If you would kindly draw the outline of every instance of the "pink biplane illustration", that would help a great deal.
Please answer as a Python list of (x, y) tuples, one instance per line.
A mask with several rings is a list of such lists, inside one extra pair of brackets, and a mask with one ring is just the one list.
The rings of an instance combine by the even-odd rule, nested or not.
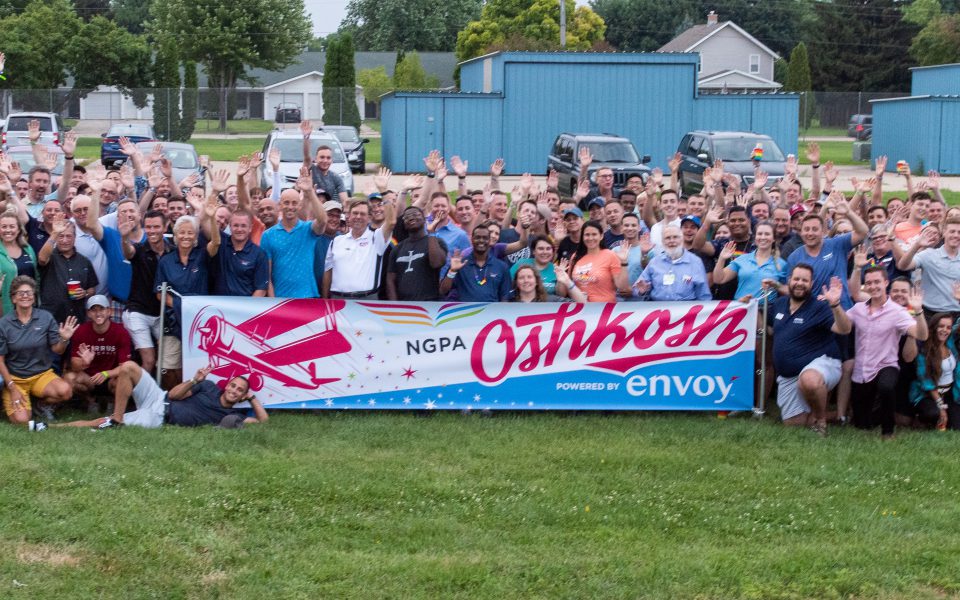
[[(195, 317), (190, 330), (190, 345), (195, 347), (194, 335), (199, 336), (199, 348), (207, 353), (213, 369), (210, 373), (226, 380), (240, 375), (248, 377), (251, 390), (258, 391), (263, 388), (266, 379), (271, 379), (289, 387), (312, 389), (341, 379), (337, 377), (317, 377), (315, 360), (349, 352), (352, 344), (337, 330), (335, 314), (346, 306), (343, 300), (291, 299), (283, 301), (237, 325), (228, 322), (220, 311), (211, 306), (205, 307)], [(326, 329), (302, 339), (277, 347), (270, 346), (267, 341), (304, 325), (323, 319)]]

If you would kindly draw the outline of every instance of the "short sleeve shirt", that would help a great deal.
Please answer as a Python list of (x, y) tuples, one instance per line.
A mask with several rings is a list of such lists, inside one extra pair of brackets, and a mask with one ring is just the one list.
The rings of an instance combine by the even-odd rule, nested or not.
[(285, 298), (311, 298), (320, 297), (314, 272), (315, 246), (319, 237), (312, 229), (313, 222), (301, 220), (288, 232), (280, 221), (264, 233), (261, 239), (261, 248), (271, 262), (271, 275), (275, 296)]
[(788, 274), (798, 263), (808, 263), (813, 269), (812, 295), (818, 295), (823, 286), (829, 287), (831, 278), (835, 276), (840, 279), (843, 287), (840, 303), (846, 310), (853, 305), (847, 285), (847, 272), (848, 256), (852, 248), (852, 233), (847, 233), (836, 237), (824, 239), (819, 254), (815, 256), (810, 256), (807, 251), (806, 246), (801, 246), (788, 257)]
[(496, 302), (509, 300), (511, 292), (511, 284), (509, 268), (505, 262), (488, 255), (486, 262), (482, 267), (477, 265), (472, 254), (466, 261), (461, 270), (456, 273), (453, 284), (458, 293), (459, 300), (466, 302)]
[(338, 197), (341, 192), (348, 193), (340, 176), (331, 170), (328, 170), (326, 174), (321, 173), (320, 169), (316, 165), (312, 165), (311, 170), (314, 186), (316, 193), (325, 192), (331, 196), (334, 200), (338, 200)]
[(777, 375), (789, 378), (798, 376), (805, 367), (815, 359), (824, 355), (839, 360), (841, 357), (835, 334), (831, 330), (834, 323), (833, 312), (826, 302), (817, 300), (813, 297), (807, 299), (793, 314), (789, 313), (790, 297), (779, 297), (768, 311), (768, 325), (773, 327), (773, 360)]
[(247, 411), (243, 409), (233, 409), (224, 407), (220, 402), (221, 390), (215, 383), (205, 380), (193, 386), (191, 390), (192, 395), (181, 401), (170, 401), (169, 424), (190, 427), (218, 424), (224, 417), (233, 414), (246, 415)]
[(366, 229), (358, 238), (349, 233), (338, 236), (332, 241), (327, 252), (325, 270), (332, 271), (331, 292), (348, 293), (364, 292), (376, 289), (379, 283), (380, 264), (382, 256), (388, 244), (381, 230)]
[(53, 316), (46, 310), (34, 308), (30, 320), (26, 323), (20, 322), (14, 311), (0, 317), (0, 356), (4, 357), (7, 369), (14, 377), (27, 378), (42, 373), (52, 368), (52, 357), (51, 346), (59, 342), (59, 327)]
[(602, 248), (598, 253), (584, 255), (572, 267), (572, 278), (577, 287), (586, 294), (589, 302), (616, 302), (616, 291), (615, 278), (619, 273), (622, 267), (619, 257), (613, 252)]
[(852, 381), (859, 383), (872, 381), (883, 368), (898, 367), (900, 338), (915, 321), (904, 308), (888, 298), (879, 310), (869, 311), (869, 302), (859, 302), (846, 312), (855, 327), (856, 353)]
[(251, 296), (258, 290), (267, 291), (269, 280), (269, 270), (267, 257), (263, 250), (248, 239), (239, 251), (235, 249), (230, 237), (226, 235), (222, 243), (219, 247), (214, 278), (216, 295)]
[(67, 293), (67, 281), (78, 281), (81, 288), (85, 290), (98, 287), (98, 279), (91, 261), (76, 251), (67, 259), (58, 249), (51, 254), (49, 262), (40, 268), (40, 305), (51, 313), (54, 319), (61, 323), (68, 316), (74, 316), (81, 322), (86, 320), (85, 300), (81, 299), (71, 299)]
[(960, 280), (960, 254), (952, 258), (946, 253), (943, 247), (926, 249), (918, 253), (914, 260), (915, 266), (922, 269), (921, 284), (924, 297), (923, 301), (926, 308), (939, 312), (955, 312), (960, 311), (960, 304), (953, 296), (952, 289), (953, 283)]
[(71, 340), (71, 358), (79, 358), (81, 344), (86, 344), (94, 351), (94, 359), (84, 371), (89, 375), (113, 369), (124, 362), (131, 359), (131, 338), (123, 326), (108, 320), (106, 332), (98, 334), (94, 329), (92, 321), (80, 325)]
[[(441, 269), (434, 269), (429, 263), (429, 237), (424, 237), (416, 240), (408, 238), (402, 241), (391, 253), (389, 261), (389, 272), (395, 273), (398, 299), (403, 300), (426, 301), (436, 300), (440, 299), (439, 286)], [(444, 249), (443, 239), (436, 238), (437, 243)]]

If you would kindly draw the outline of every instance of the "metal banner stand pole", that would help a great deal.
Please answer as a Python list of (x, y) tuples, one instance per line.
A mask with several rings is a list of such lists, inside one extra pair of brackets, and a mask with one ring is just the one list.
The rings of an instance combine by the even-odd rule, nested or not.
[(758, 373), (759, 375), (759, 406), (755, 406), (753, 415), (757, 418), (761, 418), (765, 415), (766, 390), (765, 386), (766, 380), (766, 365), (765, 360), (766, 356), (767, 336), (768, 297), (763, 297), (762, 320), (760, 327), (761, 347)]
[(158, 340), (157, 357), (155, 380), (159, 386), (163, 370), (163, 354), (164, 344), (163, 337), (166, 302), (168, 287), (167, 282), (162, 282), (160, 289), (161, 296), (160, 327), (160, 335)]

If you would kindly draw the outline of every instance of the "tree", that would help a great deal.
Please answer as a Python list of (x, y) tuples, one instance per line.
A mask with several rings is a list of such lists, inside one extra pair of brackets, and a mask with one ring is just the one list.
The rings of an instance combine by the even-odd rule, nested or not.
[(323, 36), (319, 36), (308, 41), (307, 50), (311, 52), (318, 52), (325, 51), (327, 47), (327, 37)]
[(353, 40), (349, 32), (332, 36), (328, 41), (323, 80), (323, 99), (324, 111), (323, 120), (325, 124), (350, 125), (360, 129), (361, 121), (356, 102), (356, 83)]
[[(530, 49), (551, 50), (560, 48), (559, 3), (555, 0), (492, 0), (484, 5), (480, 19), (469, 23), (458, 35), (456, 48), (457, 58), (462, 61), (484, 54), (493, 47), (504, 50), (515, 49)], [(605, 26), (603, 19), (589, 8), (584, 6), (576, 7), (574, 0), (564, 0), (567, 14), (566, 48), (570, 50), (587, 50), (603, 38)]]
[(814, 8), (817, 18), (815, 31), (807, 42), (809, 48), (814, 88), (820, 91), (880, 91), (901, 92), (909, 89), (910, 79), (908, 68), (916, 64), (903, 49), (904, 40), (912, 40), (919, 30), (918, 26), (903, 20), (899, 2), (895, 0), (835, 0), (831, 2), (814, 2)]
[(942, 15), (935, 18), (922, 29), (913, 40), (909, 50), (910, 54), (922, 66), (953, 63), (960, 62), (960, 15)]
[(71, 59), (67, 51), (68, 42), (80, 31), (83, 24), (66, 0), (34, 0), (21, 11), (0, 20), (0, 29), (2, 33), (2, 50), (5, 54), (8, 67), (5, 73), (7, 87), (41, 90), (59, 87), (65, 83), (67, 74), (66, 66)]
[(347, 6), (347, 14), (340, 28), (340, 32), (351, 32), (354, 36), (357, 48), (366, 51), (418, 50), (423, 51), (452, 51), (454, 47), (457, 33), (469, 22), (479, 17), (482, 0), (447, 0), (439, 3), (426, 0), (350, 0)]
[(176, 47), (168, 40), (159, 45), (156, 49), (153, 68), (154, 90), (153, 117), (155, 133), (163, 140), (173, 141), (177, 138), (180, 116), (179, 107), (181, 82), (178, 68), (179, 64)]
[(114, 21), (120, 26), (134, 34), (138, 35), (145, 32), (144, 24), (148, 22), (150, 18), (150, 11), (154, 0), (112, 0), (111, 4), (113, 17)]
[(615, 47), (623, 51), (634, 51), (649, 52), (657, 50), (695, 22), (698, 15), (696, 0), (676, 0), (669, 2), (658, 0), (595, 0), (591, 5), (593, 9), (607, 24), (605, 39)]
[(191, 61), (185, 61), (183, 65), (184, 73), (181, 113), (177, 135), (178, 141), (185, 142), (191, 138), (195, 130), (198, 107), (198, 83), (197, 66), (195, 62)]
[(237, 81), (247, 77), (247, 70), (251, 68), (278, 70), (290, 65), (304, 49), (311, 38), (312, 25), (304, 9), (303, 0), (259, 0), (255, 3), (227, 2), (220, 0), (155, 0), (151, 12), (153, 19), (147, 29), (159, 40), (169, 40), (175, 44), (182, 58), (203, 65), (211, 88), (217, 89), (220, 106), (220, 131), (226, 131), (227, 100), (230, 90), (236, 86)]
[(804, 43), (800, 42), (791, 53), (783, 90), (803, 93), (804, 95), (800, 103), (800, 126), (804, 129), (808, 129), (815, 109), (813, 93), (811, 93), (812, 79), (807, 50)]
[(88, 22), (97, 16), (107, 17), (111, 17), (111, 5), (110, 0), (72, 0), (75, 11), (83, 21)]
[(396, 66), (393, 80), (394, 88), (398, 90), (413, 90), (436, 89), (439, 85), (438, 79), (434, 76), (427, 75), (421, 63), (419, 56), (417, 52), (408, 52)]
[(903, 19), (908, 22), (923, 27), (941, 16), (942, 12), (942, 7), (939, 0), (915, 0), (907, 6), (902, 7)]
[(385, 67), (382, 65), (376, 68), (360, 70), (357, 74), (357, 82), (362, 87), (365, 98), (369, 102), (374, 102), (377, 106), (377, 110), (379, 115), (380, 96), (394, 90), (394, 82), (386, 72)]
[(150, 50), (143, 36), (135, 36), (106, 18), (98, 15), (92, 18), (67, 44), (68, 66), (74, 77), (74, 87), (83, 90), (82, 95), (100, 85), (113, 85), (125, 94), (133, 97), (136, 105), (141, 108), (146, 106), (146, 87), (150, 85), (151, 75)]

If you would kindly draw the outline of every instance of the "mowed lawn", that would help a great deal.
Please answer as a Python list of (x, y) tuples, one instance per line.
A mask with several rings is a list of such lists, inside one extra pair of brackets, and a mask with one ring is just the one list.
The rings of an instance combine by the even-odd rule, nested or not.
[(905, 432), (883, 444), (878, 435), (834, 428), (827, 439), (765, 421), (686, 414), (563, 415), (547, 414), (481, 416), (365, 413), (275, 414), (267, 425), (238, 430), (54, 430), (35, 434), (0, 426), (3, 484), (0, 488), (0, 589), (4, 598), (750, 598), (939, 598), (960, 596), (960, 436), (954, 433)]

